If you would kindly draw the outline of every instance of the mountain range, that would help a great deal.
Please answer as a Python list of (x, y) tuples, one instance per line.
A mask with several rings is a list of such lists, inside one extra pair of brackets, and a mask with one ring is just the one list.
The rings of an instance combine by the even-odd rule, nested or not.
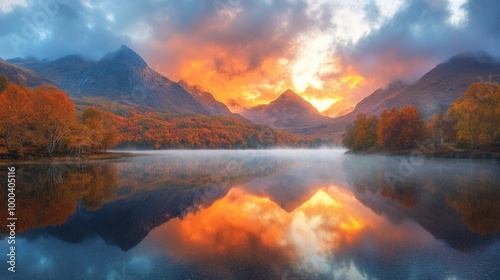
[(346, 125), (354, 120), (358, 114), (378, 115), (385, 108), (413, 105), (417, 107), (425, 118), (440, 111), (446, 111), (450, 104), (465, 92), (472, 83), (485, 80), (500, 82), (500, 60), (483, 51), (467, 51), (454, 56), (447, 61), (436, 66), (414, 83), (395, 81), (383, 88), (378, 89), (358, 103), (351, 112), (336, 112), (341, 117), (331, 118), (324, 115), (333, 112), (320, 112), (292, 90), (287, 90), (272, 102), (250, 108), (245, 108), (232, 99), (227, 100), (227, 105), (219, 101), (209, 92), (196, 85), (190, 85), (185, 81), (174, 82), (153, 70), (138, 54), (126, 46), (121, 46), (117, 51), (109, 53), (95, 63), (79, 55), (70, 55), (52, 61), (29, 58), (17, 58), (0, 61), (0, 73), (4, 74), (12, 81), (32, 87), (44, 84), (53, 84), (66, 91), (78, 106), (87, 106), (91, 105), (115, 110), (130, 107), (142, 111), (152, 110), (172, 114), (202, 114), (247, 119), (257, 124), (263, 124), (295, 134), (328, 138), (332, 137), (338, 142), (345, 129)]
[[(190, 87), (185, 83), (177, 83), (172, 81), (150, 68), (144, 60), (136, 53), (126, 46), (121, 46), (117, 51), (106, 54), (103, 58), (96, 62), (89, 61), (78, 55), (67, 56), (51, 61), (39, 61), (30, 58), (26, 59), (16, 58), (5, 61), (11, 63), (11, 67), (23, 67), (42, 76), (46, 77), (46, 83), (54, 84), (64, 90), (78, 103), (86, 103), (91, 102), (113, 105), (126, 105), (141, 110), (152, 110), (177, 114), (211, 114), (227, 116), (234, 116), (224, 104), (216, 101), (210, 93), (196, 91), (194, 87)], [(11, 75), (7, 76), (11, 79)]]
[(463, 96), (468, 87), (474, 83), (482, 81), (500, 82), (500, 59), (492, 56), (484, 51), (467, 51), (454, 56), (447, 61), (438, 65), (425, 74), (414, 83), (407, 83), (400, 81), (394, 81), (384, 88), (378, 89), (357, 104), (352, 112), (340, 117), (332, 119), (328, 122), (317, 126), (310, 126), (303, 130), (305, 134), (327, 137), (332, 137), (336, 140), (340, 139), (348, 123), (353, 122), (358, 114), (379, 115), (386, 108), (399, 108), (409, 105), (413, 105), (418, 108), (423, 117), (428, 118), (439, 112), (446, 112), (449, 107), (458, 97)]

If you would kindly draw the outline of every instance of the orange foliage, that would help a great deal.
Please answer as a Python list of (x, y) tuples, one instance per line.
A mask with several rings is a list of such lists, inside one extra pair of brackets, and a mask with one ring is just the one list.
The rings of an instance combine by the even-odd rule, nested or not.
[(143, 114), (131, 111), (129, 117), (117, 117), (118, 126), (121, 134), (121, 145), (128, 146), (159, 149), (164, 148), (207, 149), (216, 149), (278, 147), (282, 146), (295, 147), (307, 144), (297, 137), (271, 128), (263, 125), (255, 125), (251, 123), (240, 120), (215, 116), (206, 116), (202, 115), (185, 117), (175, 116), (177, 117), (165, 116), (150, 112)]
[(383, 148), (400, 149), (412, 148), (416, 146), (416, 141), (423, 139), (426, 133), (425, 128), (425, 124), (417, 108), (413, 106), (405, 106), (399, 110), (394, 107), (390, 110), (385, 109), (382, 113), (380, 117), (377, 134), (378, 145)]
[(0, 134), (8, 150), (12, 152), (22, 152), (26, 149), (37, 150), (43, 150), (51, 157), (57, 149), (58, 153), (67, 153), (75, 149), (80, 155), (84, 147), (91, 147), (98, 150), (116, 145), (118, 140), (118, 132), (113, 116), (109, 114), (104, 114), (95, 108), (92, 117), (85, 118), (82, 122), (78, 122), (75, 106), (64, 92), (52, 86), (46, 86), (30, 89), (13, 84), (8, 84), (6, 88), (0, 95)]

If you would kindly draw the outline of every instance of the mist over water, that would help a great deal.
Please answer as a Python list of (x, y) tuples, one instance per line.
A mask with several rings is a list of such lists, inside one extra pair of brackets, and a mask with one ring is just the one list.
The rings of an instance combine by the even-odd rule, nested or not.
[[(324, 150), (163, 151), (133, 151), (141, 156), (112, 160), (44, 165), (39, 164), (19, 166), (17, 195), (19, 199), (18, 270), (14, 278), (4, 270), (0, 271), (0, 279), (374, 279), (498, 279), (500, 252), (500, 165), (497, 160), (431, 159), (390, 156), (373, 156), (345, 155), (343, 149)], [(5, 230), (2, 226), (0, 251), (6, 251)]]

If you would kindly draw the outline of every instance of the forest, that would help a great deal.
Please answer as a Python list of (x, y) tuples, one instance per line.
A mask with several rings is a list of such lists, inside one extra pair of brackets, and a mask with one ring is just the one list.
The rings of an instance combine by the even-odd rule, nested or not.
[(429, 138), (433, 144), (455, 149), (478, 150), (498, 150), (500, 146), (500, 87), (499, 83), (479, 82), (470, 86), (462, 97), (458, 98), (450, 107), (446, 113), (442, 112), (436, 114), (429, 120), (424, 119), (415, 106), (405, 106), (400, 109), (394, 108), (384, 110), (379, 117), (362, 114), (358, 115), (355, 121), (347, 126), (347, 130), (343, 138), (343, 145), (353, 151), (378, 151), (382, 150), (389, 151), (403, 150), (416, 148), (419, 143), (429, 142)]
[(331, 143), (331, 140), (311, 139), (302, 138), (262, 125), (256, 125), (248, 121), (225, 117), (200, 115), (176, 116), (154, 112), (138, 112), (132, 109), (119, 115), (92, 107), (88, 107), (79, 112), (66, 93), (53, 86), (45, 86), (30, 88), (10, 83), (2, 76), (0, 80), (0, 150), (0, 154), (7, 155), (11, 158), (31, 156), (43, 157), (64, 156), (80, 156), (99, 153), (111, 148), (172, 149), (237, 149), (283, 147), (316, 147)]

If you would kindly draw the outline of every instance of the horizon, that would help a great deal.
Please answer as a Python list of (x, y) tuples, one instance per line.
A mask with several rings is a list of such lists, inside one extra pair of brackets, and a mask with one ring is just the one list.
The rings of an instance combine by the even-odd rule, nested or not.
[(37, 4), (24, 0), (14, 0), (0, 5), (0, 19), (3, 29), (0, 33), (0, 58), (31, 57), (53, 60), (66, 55), (78, 54), (95, 61), (124, 44), (139, 54), (153, 70), (174, 81), (184, 80), (190, 85), (198, 85), (224, 104), (231, 98), (246, 108), (271, 102), (287, 89), (294, 91), (322, 113), (332, 105), (332, 111), (350, 110), (365, 97), (397, 80), (412, 83), (434, 67), (461, 52), (472, 50), (484, 50), (497, 58), (500, 36), (495, 29), (499, 20), (494, 11), (499, 10), (500, 4), (494, 1), (487, 3), (467, 0), (419, 1), (365, 1), (354, 3), (343, 1), (271, 1), (209, 0), (193, 3), (174, 1), (149, 1), (144, 3), (84, 0), (74, 1), (55, 0)]

